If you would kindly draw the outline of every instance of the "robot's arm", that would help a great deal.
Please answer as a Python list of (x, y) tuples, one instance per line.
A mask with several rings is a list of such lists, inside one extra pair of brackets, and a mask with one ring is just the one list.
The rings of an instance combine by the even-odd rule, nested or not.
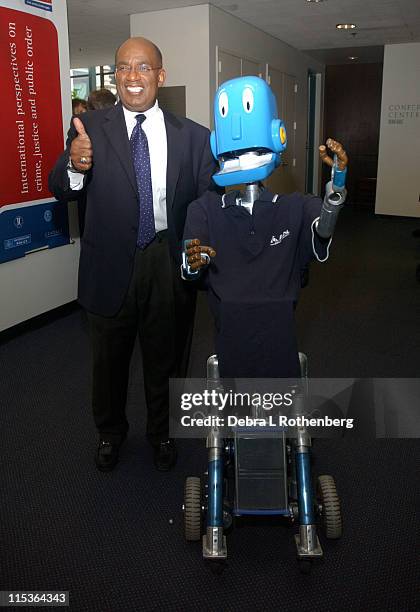
[[(340, 143), (329, 138), (326, 143), (327, 146), (322, 145), (318, 148), (322, 161), (331, 167), (331, 179), (326, 186), (326, 191), (322, 207), (320, 216), (315, 225), (316, 233), (322, 238), (328, 238), (333, 235), (336, 222), (340, 211), (345, 201), (346, 197), (345, 181), (347, 170), (348, 158), (345, 151)], [(329, 156), (327, 152), (327, 147), (334, 153), (334, 160)]]
[(201, 245), (200, 239), (184, 240), (184, 247), (182, 257), (181, 275), (184, 280), (192, 280), (197, 279), (200, 277), (202, 270), (206, 268), (210, 262), (210, 259), (216, 255), (215, 251), (212, 247)]

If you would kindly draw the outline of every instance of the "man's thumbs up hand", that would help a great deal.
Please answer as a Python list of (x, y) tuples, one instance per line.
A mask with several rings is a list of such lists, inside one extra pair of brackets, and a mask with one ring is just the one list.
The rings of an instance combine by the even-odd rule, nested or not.
[(78, 135), (88, 138), (85, 128), (82, 122), (79, 118), (75, 117), (73, 119), (73, 124), (75, 128), (78, 133)]
[(73, 125), (77, 132), (77, 136), (72, 140), (70, 151), (70, 157), (72, 165), (78, 172), (87, 172), (92, 167), (93, 157), (93, 152), (91, 142), (89, 137), (82, 122), (79, 118), (75, 117), (73, 120)]

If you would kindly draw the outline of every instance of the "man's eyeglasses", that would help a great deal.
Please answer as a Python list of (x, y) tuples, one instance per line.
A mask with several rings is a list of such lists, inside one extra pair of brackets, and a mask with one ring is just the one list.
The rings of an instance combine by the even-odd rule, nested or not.
[(163, 66), (153, 67), (146, 64), (139, 64), (135, 66), (124, 65), (116, 66), (115, 71), (116, 74), (127, 75), (133, 70), (137, 73), (146, 74), (152, 71), (161, 69)]

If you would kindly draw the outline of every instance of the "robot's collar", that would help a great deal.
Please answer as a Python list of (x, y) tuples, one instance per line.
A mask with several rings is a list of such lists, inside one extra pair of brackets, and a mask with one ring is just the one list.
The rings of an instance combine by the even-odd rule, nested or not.
[[(232, 206), (236, 206), (237, 199), (241, 196), (241, 191), (237, 190), (232, 190), (222, 195), (222, 208), (227, 208)], [(279, 198), (278, 194), (273, 194), (270, 190), (266, 188), (262, 188), (260, 193), (258, 197), (258, 202), (271, 203), (277, 203)]]
[(233, 190), (231, 191), (223, 194), (222, 199), (222, 208), (226, 208), (231, 206), (235, 206), (236, 204), (237, 199), (240, 195), (240, 191), (238, 190)]

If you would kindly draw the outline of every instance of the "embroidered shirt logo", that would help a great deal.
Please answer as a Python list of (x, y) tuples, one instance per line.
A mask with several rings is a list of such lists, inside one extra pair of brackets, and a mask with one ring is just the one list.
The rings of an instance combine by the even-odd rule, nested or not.
[(270, 246), (274, 246), (280, 244), (283, 240), (285, 238), (290, 235), (290, 231), (288, 230), (286, 230), (277, 237), (273, 235), (270, 242)]

